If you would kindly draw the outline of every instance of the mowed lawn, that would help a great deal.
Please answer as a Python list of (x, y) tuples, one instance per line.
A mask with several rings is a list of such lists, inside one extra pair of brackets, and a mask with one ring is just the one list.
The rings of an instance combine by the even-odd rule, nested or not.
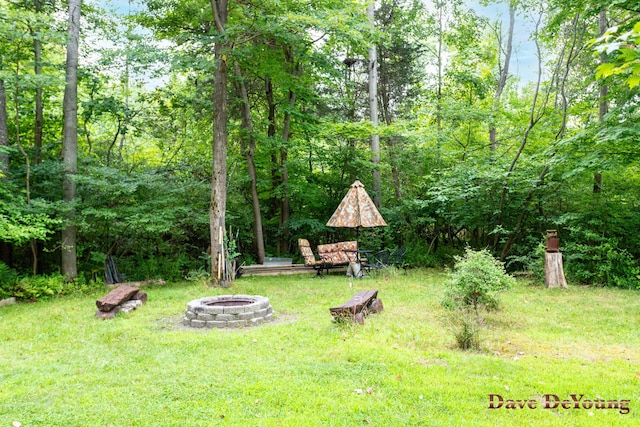
[[(179, 283), (145, 288), (150, 300), (134, 312), (104, 321), (94, 318), (95, 300), (108, 292), (0, 307), (0, 426), (292, 426), (640, 426), (640, 291), (571, 286), (569, 290), (549, 290), (523, 282), (501, 296), (503, 310), (488, 317), (482, 335), (482, 352), (457, 351), (447, 311), (440, 306), (446, 277), (435, 269), (388, 273), (350, 283), (347, 277), (337, 274), (321, 280), (308, 275), (239, 278), (230, 289), (208, 288), (198, 283)], [(268, 296), (277, 317), (271, 324), (238, 330), (196, 330), (183, 327), (180, 322), (189, 300), (232, 293)], [(333, 324), (328, 309), (349, 299), (356, 291), (376, 288), (385, 308), (382, 313), (368, 316), (363, 326)], [(544, 409), (543, 396), (552, 395), (572, 402), (572, 393), (580, 402)], [(599, 400), (614, 400), (629, 410), (584, 408)], [(507, 399), (533, 403), (534, 408), (505, 409)], [(500, 395), (506, 403), (499, 409), (489, 409), (489, 395)]]

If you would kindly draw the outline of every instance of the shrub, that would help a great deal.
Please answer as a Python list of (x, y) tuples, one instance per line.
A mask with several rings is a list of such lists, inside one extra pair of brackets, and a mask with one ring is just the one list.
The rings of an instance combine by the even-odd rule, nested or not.
[(498, 293), (511, 287), (516, 280), (506, 274), (503, 263), (495, 259), (487, 250), (475, 251), (467, 248), (464, 257), (457, 256), (454, 267), (449, 273), (449, 279), (446, 284), (447, 288), (443, 305), (451, 310), (454, 327), (454, 333), (459, 349), (479, 349), (480, 345), (479, 335), (482, 324), (480, 309), (493, 310), (499, 307)]
[(405, 259), (408, 265), (418, 267), (435, 268), (452, 264), (455, 256), (460, 254), (461, 250), (457, 248), (453, 248), (447, 245), (442, 245), (436, 250), (430, 246), (429, 240), (421, 239), (414, 240), (407, 243), (408, 250), (406, 254)]
[(499, 304), (497, 297), (498, 293), (511, 287), (514, 283), (514, 279), (505, 272), (503, 263), (495, 259), (487, 250), (475, 251), (467, 248), (464, 257), (455, 256), (456, 263), (449, 273), (450, 280), (446, 283), (448, 288), (444, 303), (446, 307), (453, 308), (462, 307), (473, 308), (477, 314), (482, 307), (488, 310), (496, 309)]
[(480, 349), (480, 324), (477, 320), (477, 317), (468, 309), (460, 309), (456, 311), (456, 316), (452, 316), (453, 332), (458, 348), (465, 350), (476, 350)]
[(514, 246), (514, 253), (517, 248), (517, 253), (508, 257), (504, 268), (509, 272), (521, 272), (540, 281), (544, 281), (545, 276), (544, 271), (544, 262), (546, 247), (544, 237), (536, 236), (530, 236), (523, 239), (522, 244)]
[(571, 241), (567, 243), (564, 253), (566, 257), (567, 271), (568, 275), (577, 282), (598, 285), (604, 285), (631, 289), (640, 288), (640, 268), (632, 255), (626, 249), (621, 248), (617, 239), (604, 237), (595, 232), (576, 227), (571, 229)]
[(57, 274), (47, 275), (29, 276), (18, 279), (14, 292), (14, 296), (24, 300), (29, 300), (33, 301), (44, 298), (52, 297), (64, 293), (66, 286), (67, 288), (65, 277), (58, 273)]
[(13, 296), (14, 289), (17, 278), (17, 273), (12, 269), (7, 266), (7, 265), (0, 261), (0, 299), (7, 298)]

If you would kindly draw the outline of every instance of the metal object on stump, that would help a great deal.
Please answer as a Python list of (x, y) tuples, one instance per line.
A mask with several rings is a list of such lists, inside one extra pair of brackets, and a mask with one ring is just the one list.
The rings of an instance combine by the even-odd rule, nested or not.
[(546, 252), (559, 252), (559, 240), (560, 240), (558, 236), (557, 230), (547, 230), (546, 233)]

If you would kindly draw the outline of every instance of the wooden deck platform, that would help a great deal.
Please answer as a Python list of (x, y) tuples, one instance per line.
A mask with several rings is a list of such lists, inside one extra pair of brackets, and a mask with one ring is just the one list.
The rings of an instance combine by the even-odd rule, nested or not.
[[(312, 276), (316, 276), (316, 271), (312, 268), (301, 264), (279, 265), (260, 264), (258, 265), (246, 265), (240, 267), (241, 272), (241, 276), (255, 276), (278, 275), (303, 274), (308, 274)], [(334, 267), (329, 270), (330, 273), (337, 273), (346, 274), (346, 266), (342, 267)]]

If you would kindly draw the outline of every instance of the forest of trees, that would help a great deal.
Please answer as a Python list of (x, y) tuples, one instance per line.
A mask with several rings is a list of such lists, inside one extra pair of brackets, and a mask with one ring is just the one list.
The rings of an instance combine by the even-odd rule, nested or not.
[[(355, 178), (362, 180), (389, 226), (359, 233), (362, 246), (373, 249), (408, 247), (407, 262), (412, 266), (440, 267), (466, 248), (488, 249), (512, 271), (540, 270), (546, 229), (558, 229), (568, 277), (572, 282), (636, 288), (640, 286), (640, 171), (640, 4), (635, 0), (485, 0), (505, 12), (494, 19), (483, 16), (464, 0), (384, 0), (373, 3), (350, 0), (145, 0), (113, 3), (73, 0), (0, 0), (0, 298), (3, 276), (43, 276), (59, 273), (71, 280), (101, 279), (107, 258), (113, 258), (129, 279), (162, 278), (175, 281), (207, 267), (207, 248), (223, 229), (240, 263), (259, 263), (267, 256), (289, 256), (299, 261), (297, 238), (308, 238), (313, 245), (351, 238), (354, 231), (328, 228), (325, 224)], [(523, 22), (531, 31), (528, 43), (536, 50), (532, 77), (521, 78), (515, 68)], [(373, 108), (369, 98), (372, 65), (377, 71)]]

